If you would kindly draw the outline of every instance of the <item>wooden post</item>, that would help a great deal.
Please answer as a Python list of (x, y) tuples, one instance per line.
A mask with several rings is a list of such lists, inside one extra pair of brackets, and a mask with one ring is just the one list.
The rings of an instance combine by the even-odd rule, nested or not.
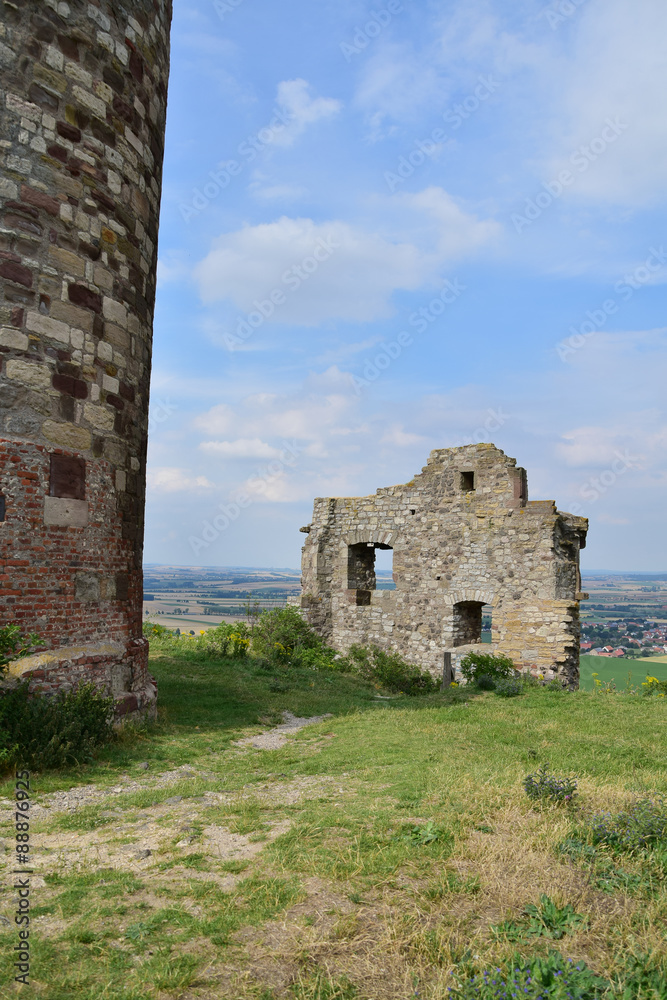
[(443, 671), (441, 689), (443, 691), (450, 685), (453, 679), (452, 671), (451, 656), (452, 656), (451, 652), (444, 652), (443, 663)]

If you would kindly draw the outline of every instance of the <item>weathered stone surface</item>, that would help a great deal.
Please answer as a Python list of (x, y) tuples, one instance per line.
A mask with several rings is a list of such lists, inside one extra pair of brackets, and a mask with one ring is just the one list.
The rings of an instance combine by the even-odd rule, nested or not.
[(36, 363), (28, 362), (16, 359), (9, 359), (6, 364), (6, 373), (9, 378), (25, 385), (40, 389), (46, 389), (50, 386), (51, 380), (49, 369)]
[[(444, 652), (451, 652), (455, 665), (469, 649), (507, 653), (521, 669), (560, 679), (570, 687), (578, 683), (579, 645), (579, 552), (585, 543), (587, 519), (559, 512), (552, 501), (528, 501), (526, 472), (491, 443), (433, 451), (423, 471), (407, 484), (378, 490), (374, 496), (357, 498), (320, 498), (315, 501), (312, 525), (306, 526), (307, 539), (303, 549), (301, 606), (310, 623), (334, 646), (344, 651), (354, 643), (371, 643), (394, 650), (438, 675), (442, 670)], [(395, 590), (376, 590), (374, 562), (376, 549), (393, 548)], [(492, 646), (480, 644), (483, 605), (492, 610)]]
[[(147, 649), (141, 633), (142, 555), (147, 406), (163, 142), (168, 72), (171, 0), (99, 0), (64, 3), (24, 0), (10, 4), (0, 27), (0, 88), (3, 122), (0, 164), (0, 218), (4, 227), (0, 250), (0, 296), (4, 296), (0, 341), (3, 385), (0, 394), (0, 492), (7, 502), (0, 538), (0, 622), (20, 620), (26, 629), (37, 631), (56, 652), (56, 666), (30, 683), (51, 690), (86, 676), (121, 700), (131, 715), (155, 702), (146, 666)], [(81, 497), (70, 498), (53, 472), (57, 455), (85, 469)], [(83, 644), (97, 644), (81, 669), (61, 651)], [(122, 485), (131, 481), (138, 486), (131, 495)]]
[(68, 499), (59, 497), (47, 496), (44, 500), (44, 524), (48, 526), (55, 526), (79, 528), (85, 527), (88, 522), (88, 504), (85, 500)]

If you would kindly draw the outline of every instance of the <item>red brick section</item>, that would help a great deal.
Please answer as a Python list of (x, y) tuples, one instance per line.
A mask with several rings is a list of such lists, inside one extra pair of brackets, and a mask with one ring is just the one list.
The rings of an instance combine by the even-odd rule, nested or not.
[[(85, 529), (44, 525), (44, 499), (49, 493), (51, 455), (65, 453), (29, 444), (22, 445), (0, 440), (0, 480), (6, 501), (6, 520), (0, 525), (3, 545), (0, 551), (0, 620), (17, 622), (27, 630), (35, 629), (51, 648), (112, 641), (122, 645), (124, 652), (116, 658), (80, 657), (71, 663), (64, 654), (58, 665), (30, 673), (34, 689), (50, 692), (83, 680), (119, 694), (118, 709), (129, 713), (129, 694), (144, 707), (151, 693), (147, 664), (148, 643), (141, 637), (142, 573), (135, 565), (133, 541), (123, 538), (122, 521), (111, 488), (112, 470), (108, 463), (99, 460), (87, 476), (86, 491), (90, 522)], [(83, 573), (98, 579), (100, 600), (83, 600), (77, 594), (77, 580)]]
[[(31, 683), (50, 691), (89, 678), (115, 694), (119, 715), (154, 708), (154, 690), (146, 670), (147, 644), (141, 634), (143, 524), (148, 398), (172, 0), (69, 0), (68, 4), (25, 0), (11, 4), (2, 25), (0, 80), (3, 149), (0, 166), (0, 494), (7, 504), (0, 526), (0, 625), (13, 620), (44, 637), (56, 661), (32, 674)], [(101, 646), (114, 643), (103, 656), (67, 656), (72, 646)], [(74, 485), (62, 485), (68, 463), (55, 462), (52, 486), (48, 475), (53, 454), (68, 457)]]

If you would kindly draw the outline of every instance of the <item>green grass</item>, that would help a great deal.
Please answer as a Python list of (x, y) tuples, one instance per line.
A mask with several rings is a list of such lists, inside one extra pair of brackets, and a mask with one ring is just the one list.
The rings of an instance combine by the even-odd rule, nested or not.
[[(634, 796), (667, 794), (667, 700), (532, 688), (514, 700), (458, 688), (424, 697), (377, 700), (377, 690), (351, 677), (301, 670), (276, 676), (252, 660), (208, 661), (152, 655), (160, 693), (160, 722), (125, 734), (96, 764), (84, 770), (34, 777), (36, 794), (91, 781), (108, 791), (103, 801), (35, 821), (35, 837), (51, 837), (51, 854), (37, 856), (47, 885), (35, 890), (33, 985), (20, 993), (28, 999), (175, 1000), (179, 997), (222, 996), (243, 1000), (350, 997), (379, 1000), (408, 996), (445, 1000), (451, 970), (479, 970), (508, 961), (513, 953), (546, 955), (550, 938), (530, 928), (566, 928), (558, 945), (564, 955), (584, 959), (598, 974), (625, 976), (634, 955), (648, 955), (666, 975), (663, 932), (667, 914), (667, 876), (658, 853), (616, 856), (606, 848), (589, 857), (577, 836), (586, 813), (617, 809)], [(578, 775), (579, 809), (530, 804), (521, 780), (546, 760), (556, 772)], [(286, 708), (297, 715), (333, 714), (274, 751), (239, 747), (234, 741), (277, 723)], [(0, 984), (0, 998), (17, 996), (11, 982), (11, 952), (16, 930), (0, 928)], [(160, 832), (152, 857), (136, 863), (120, 851), (144, 835), (146, 816)], [(184, 763), (195, 775), (163, 789), (155, 786), (155, 775)], [(144, 782), (140, 790), (112, 793), (123, 773)], [(68, 856), (54, 848), (65, 838)], [(631, 1000), (656, 1000), (649, 992)]]
[(635, 686), (639, 686), (644, 681), (647, 674), (655, 677), (659, 680), (667, 680), (667, 661), (660, 657), (644, 659), (622, 658), (614, 659), (584, 654), (580, 658), (580, 689), (588, 691), (592, 691), (594, 687), (593, 673), (597, 673), (602, 683), (614, 680), (618, 689), (625, 689), (629, 673), (631, 682)]

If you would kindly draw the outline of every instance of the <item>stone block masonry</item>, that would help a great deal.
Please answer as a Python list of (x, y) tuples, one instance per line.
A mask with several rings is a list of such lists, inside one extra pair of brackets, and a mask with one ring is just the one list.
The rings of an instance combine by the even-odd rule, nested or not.
[(37, 689), (54, 691), (88, 679), (115, 696), (118, 715), (154, 715), (156, 690), (147, 670), (147, 644), (141, 633), (143, 519), (148, 404), (159, 210), (168, 78), (171, 0), (24, 0), (3, 5), (0, 39), (0, 623), (15, 622), (45, 638), (48, 650), (18, 663), (15, 669)]
[[(459, 663), (467, 651), (496, 652), (510, 656), (521, 670), (560, 680), (571, 689), (579, 685), (579, 601), (588, 595), (582, 594), (578, 552), (585, 546), (587, 519), (558, 511), (553, 501), (529, 501), (526, 472), (491, 443), (433, 451), (421, 473), (409, 483), (378, 490), (372, 497), (315, 499), (312, 523), (301, 530), (308, 535), (303, 549), (301, 606), (306, 617), (325, 639), (343, 652), (355, 643), (372, 644), (394, 651), (440, 676), (444, 652), (450, 652), (460, 679)], [(392, 549), (395, 590), (376, 590), (375, 550)], [(492, 645), (482, 645), (482, 611), (488, 605), (492, 615)]]

